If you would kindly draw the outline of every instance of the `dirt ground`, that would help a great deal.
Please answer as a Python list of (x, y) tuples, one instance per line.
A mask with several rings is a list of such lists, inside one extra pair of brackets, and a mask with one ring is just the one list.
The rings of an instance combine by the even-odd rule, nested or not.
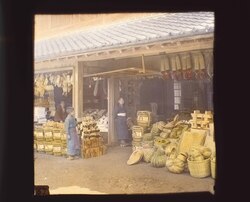
[(61, 157), (39, 153), (35, 153), (35, 185), (49, 185), (50, 193), (53, 194), (133, 194), (137, 193), (141, 194), (188, 192), (213, 191), (214, 180), (210, 177), (200, 179), (191, 177), (189, 173), (177, 174), (170, 173), (166, 168), (153, 168), (150, 164), (143, 162), (129, 166), (126, 163), (132, 152), (132, 148), (130, 147), (121, 148), (118, 146), (113, 147), (109, 147), (106, 154), (102, 156), (88, 159), (67, 160), (65, 157)]

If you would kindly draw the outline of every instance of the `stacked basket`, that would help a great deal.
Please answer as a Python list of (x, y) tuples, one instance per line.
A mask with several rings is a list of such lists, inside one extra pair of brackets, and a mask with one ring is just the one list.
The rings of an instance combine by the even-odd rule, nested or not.
[(44, 131), (44, 136), (45, 140), (44, 145), (46, 154), (53, 154), (53, 130), (50, 128), (45, 128)]
[(213, 155), (210, 160), (211, 160), (211, 174), (212, 178), (214, 178), (215, 180), (216, 176), (216, 157), (214, 153)]
[(151, 124), (151, 112), (149, 111), (137, 111), (137, 125), (143, 127), (144, 129), (144, 130), (150, 126)]
[(138, 149), (142, 149), (142, 141), (144, 133), (144, 128), (141, 126), (133, 126), (132, 129), (132, 136), (133, 140), (132, 143), (132, 147), (133, 151), (137, 150)]
[(53, 155), (57, 156), (61, 156), (62, 154), (62, 140), (61, 142), (62, 131), (60, 129), (54, 128), (53, 131)]
[(209, 148), (202, 146), (194, 146), (196, 147), (192, 147), (189, 153), (188, 162), (188, 168), (190, 172), (190, 175), (194, 177), (201, 178), (207, 177), (211, 175), (211, 168), (210, 161), (211, 151)]
[(45, 141), (43, 130), (42, 128), (35, 128), (34, 132), (36, 147), (36, 151), (39, 152), (45, 152), (44, 139)]

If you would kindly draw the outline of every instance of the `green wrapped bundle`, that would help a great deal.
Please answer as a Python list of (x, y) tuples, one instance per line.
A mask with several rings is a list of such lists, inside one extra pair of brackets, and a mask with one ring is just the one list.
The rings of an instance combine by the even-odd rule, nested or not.
[(153, 135), (150, 133), (145, 133), (143, 136), (143, 141), (152, 141), (153, 139)]

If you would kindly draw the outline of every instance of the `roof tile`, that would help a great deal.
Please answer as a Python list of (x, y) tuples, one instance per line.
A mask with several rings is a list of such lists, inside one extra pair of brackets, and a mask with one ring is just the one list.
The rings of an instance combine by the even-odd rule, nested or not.
[(158, 40), (169, 40), (173, 37), (178, 37), (190, 35), (190, 36), (202, 33), (213, 32), (214, 28), (214, 14), (211, 12), (190, 12), (188, 13), (166, 13), (158, 14), (127, 22), (123, 22), (118, 24), (113, 24), (103, 28), (98, 28), (88, 31), (80, 31), (61, 37), (56, 37), (35, 42), (35, 60), (42, 60), (74, 53), (78, 53), (92, 51), (97, 51), (104, 48), (115, 48), (119, 46), (134, 45), (141, 43), (149, 43)]

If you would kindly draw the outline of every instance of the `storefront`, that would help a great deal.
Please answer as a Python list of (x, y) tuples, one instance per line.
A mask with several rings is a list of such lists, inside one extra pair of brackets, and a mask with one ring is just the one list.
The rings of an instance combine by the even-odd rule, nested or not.
[[(102, 28), (95, 32), (89, 31), (84, 34), (80, 32), (60, 39), (54, 38), (45, 42), (41, 41), (36, 44), (35, 74), (43, 73), (47, 75), (51, 72), (71, 71), (69, 80), (72, 91), (65, 90), (69, 94), (67, 98), (59, 98), (55, 94), (55, 89), (59, 87), (54, 84), (54, 99), (48, 104), (52, 111), (59, 99), (67, 99), (67, 105), (73, 105), (76, 112), (76, 117), (80, 122), (88, 113), (96, 117), (107, 144), (111, 145), (116, 143), (117, 139), (114, 120), (114, 109), (120, 95), (124, 97), (128, 115), (136, 125), (137, 111), (152, 111), (152, 122), (170, 120), (176, 113), (189, 114), (194, 110), (207, 111), (213, 111), (212, 97), (213, 59), (213, 14), (203, 12), (188, 14), (182, 13), (169, 15), (165, 14), (158, 15), (131, 22), (118, 25), (113, 25), (107, 28)], [(203, 23), (198, 19), (187, 26), (178, 19), (192, 18), (196, 16), (204, 19)], [(53, 49), (56, 43), (60, 47), (64, 47), (64, 53), (58, 54)], [(45, 47), (51, 50), (52, 54), (43, 52)], [(76, 41), (81, 50), (76, 48)]]

